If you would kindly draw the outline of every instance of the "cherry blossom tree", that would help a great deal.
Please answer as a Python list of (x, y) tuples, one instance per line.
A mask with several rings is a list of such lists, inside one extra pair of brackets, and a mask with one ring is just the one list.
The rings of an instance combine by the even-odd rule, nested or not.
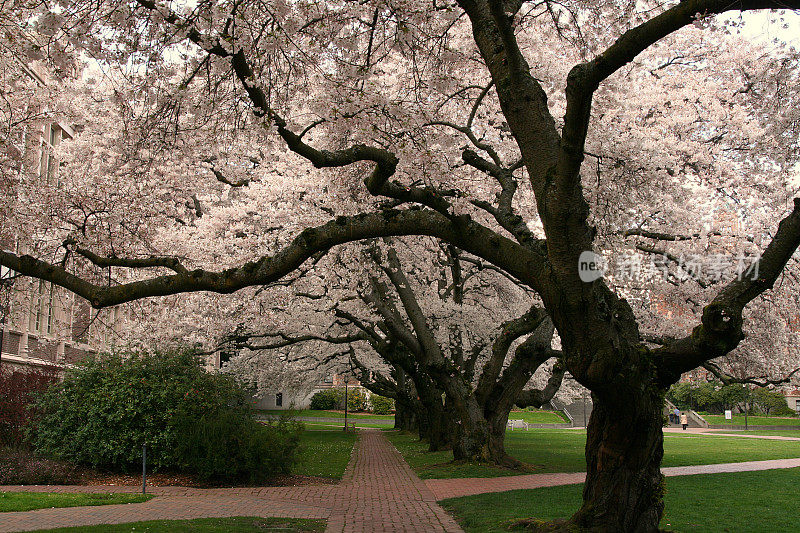
[[(592, 392), (595, 405), (587, 432), (587, 476), (581, 509), (562, 527), (602, 531), (655, 531), (663, 512), (661, 412), (664, 392), (681, 374), (730, 354), (743, 341), (746, 319), (778, 282), (790, 284), (800, 238), (800, 201), (792, 174), (797, 161), (797, 51), (788, 47), (751, 45), (735, 37), (738, 19), (719, 20), (714, 15), (731, 11), (800, 8), (795, 2), (690, 0), (679, 2), (533, 2), (465, 0), (449, 4), (406, 2), (206, 2), (168, 7), (149, 0), (128, 3), (64, 2), (45, 12), (33, 5), (23, 16), (53, 43), (92, 56), (109, 81), (85, 104), (87, 127), (93, 116), (114, 117), (66, 153), (71, 182), (64, 193), (38, 196), (36, 215), (17, 219), (52, 238), (29, 254), (0, 252), (0, 264), (68, 288), (100, 308), (144, 298), (202, 291), (224, 294), (277, 284), (340, 244), (379, 237), (421, 235), (437, 238), (496, 266), (535, 291), (559, 335), (566, 370)], [(670, 246), (697, 246), (706, 256), (744, 249), (761, 254), (757, 274), (680, 286), (674, 304), (696, 301), (692, 324), (664, 327), (625, 299), (638, 288), (614, 275), (584, 281), (579, 264), (583, 252), (618, 250), (622, 241), (646, 255), (681, 258)], [(744, 214), (747, 231), (726, 231), (719, 242), (702, 217), (715, 209)], [(52, 261), (56, 250), (68, 251), (70, 261)], [(671, 264), (673, 277), (686, 270)]]
[[(384, 250), (375, 242), (365, 251), (363, 264), (373, 267), (366, 270), (355, 265), (342, 265), (352, 278), (361, 269), (363, 279), (355, 297), (338, 295), (334, 301), (325, 295), (300, 292), (301, 296), (322, 304), (320, 314), (334, 318), (330, 324), (317, 324), (316, 331), (307, 331), (308, 323), (303, 320), (297, 333), (284, 331), (252, 334), (237, 332), (229, 338), (237, 348), (256, 350), (278, 350), (301, 343), (367, 344), (386, 367), (390, 368), (392, 376), (372, 367), (351, 347), (349, 358), (361, 373), (367, 387), (393, 398), (414, 411), (432, 451), (451, 444), (456, 460), (484, 461), (519, 467), (520, 463), (507, 455), (503, 445), (508, 414), (514, 405), (542, 407), (558, 391), (565, 371), (556, 364), (544, 388), (523, 390), (541, 365), (561, 354), (552, 349), (553, 325), (541, 307), (525, 308), (532, 298), (517, 288), (513, 281), (499, 275), (494, 267), (461, 253), (450, 245), (442, 246), (437, 254), (418, 245), (399, 248), (391, 245)], [(328, 353), (317, 346), (307, 348), (308, 353)], [(426, 267), (425, 256), (439, 257)], [(296, 323), (294, 312), (289, 312), (287, 321)], [(413, 384), (413, 388), (405, 387), (404, 376)], [(270, 352), (262, 357), (275, 358)]]

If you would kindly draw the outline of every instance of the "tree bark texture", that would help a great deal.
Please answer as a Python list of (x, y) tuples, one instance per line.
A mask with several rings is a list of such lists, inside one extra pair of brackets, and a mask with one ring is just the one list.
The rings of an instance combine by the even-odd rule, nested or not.
[(587, 476), (583, 493), (583, 505), (570, 522), (588, 531), (597, 532), (656, 532), (663, 513), (665, 485), (660, 466), (663, 456), (663, 392), (654, 390), (649, 394), (640, 395), (623, 405), (593, 395), (594, 408), (588, 424), (586, 450)]

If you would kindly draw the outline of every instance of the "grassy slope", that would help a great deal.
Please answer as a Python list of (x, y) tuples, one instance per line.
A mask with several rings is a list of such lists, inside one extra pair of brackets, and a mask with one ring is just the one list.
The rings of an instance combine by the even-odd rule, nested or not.
[(131, 494), (59, 493), (15, 492), (0, 492), (0, 512), (7, 512), (24, 511), (47, 508), (60, 507), (92, 506), (117, 504), (138, 503), (151, 499), (153, 495)]
[(534, 424), (555, 424), (568, 423), (569, 419), (560, 411), (545, 411), (535, 410), (533, 411), (521, 410), (519, 411), (512, 411), (509, 416), (509, 419), (520, 420)]
[(298, 462), (293, 469), (293, 474), (326, 477), (340, 480), (349, 461), (356, 438), (355, 433), (340, 431), (318, 431), (308, 430), (301, 433), (301, 446)]
[[(796, 441), (778, 441), (729, 437), (689, 435), (665, 435), (665, 455), (663, 466), (679, 466), (800, 457), (800, 447)], [(586, 432), (578, 430), (536, 429), (535, 430), (506, 432), (506, 450), (511, 455), (533, 467), (531, 471), (535, 473), (556, 472), (576, 472), (585, 470), (584, 446)], [(452, 453), (448, 451), (427, 453), (425, 444), (418, 442), (414, 436), (406, 434), (392, 434), (388, 437), (422, 478), (492, 477), (518, 474), (522, 472), (474, 464), (450, 464)]]
[[(756, 416), (747, 416), (747, 423), (750, 425), (766, 425), (789, 426), (800, 426), (800, 418), (796, 417), (778, 417)], [(745, 417), (741, 414), (734, 414), (730, 420), (725, 419), (724, 415), (702, 415), (710, 425), (745, 425)]]
[(36, 530), (40, 533), (118, 533), (136, 531), (147, 531), (163, 533), (244, 533), (269, 531), (294, 532), (323, 532), (325, 528), (325, 520), (318, 520), (279, 518), (232, 517), (230, 518), (208, 518), (189, 520), (160, 520), (111, 525), (87, 526), (41, 530)]
[[(684, 476), (667, 478), (666, 511), (660, 527), (668, 531), (715, 532), (731, 531), (740, 532), (797, 532), (797, 516), (800, 509), (797, 499), (797, 483), (800, 478), (800, 468), (783, 470)], [(458, 518), (467, 533), (503, 532), (509, 520), (533, 517), (548, 520), (569, 517), (580, 506), (582, 485), (567, 486), (528, 490), (521, 490), (451, 499), (439, 502)]]

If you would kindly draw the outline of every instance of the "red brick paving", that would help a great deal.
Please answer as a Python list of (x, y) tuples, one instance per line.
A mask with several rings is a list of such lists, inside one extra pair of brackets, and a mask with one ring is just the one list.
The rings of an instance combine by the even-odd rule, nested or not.
[[(443, 479), (421, 481), (380, 431), (362, 431), (341, 483), (337, 485), (311, 485), (295, 487), (271, 487), (204, 489), (180, 487), (152, 487), (149, 491), (159, 497), (141, 504), (62, 508), (0, 514), (0, 532), (21, 531), (68, 526), (121, 523), (145, 520), (238, 516), (317, 518), (328, 519), (327, 532), (455, 532), (461, 530), (455, 522), (435, 501), (447, 498), (484, 493), (582, 483), (586, 473), (537, 474), (495, 478)], [(663, 468), (661, 472), (669, 476), (800, 467), (800, 459), (777, 460)], [(139, 492), (140, 486), (0, 486), (0, 491), (81, 492)]]
[[(176, 487), (154, 487), (150, 492), (159, 496), (145, 503), (136, 504), (48, 509), (24, 512), (4, 513), (0, 514), (0, 532), (21, 531), (69, 526), (120, 523), (149, 520), (237, 516), (320, 518), (328, 520), (327, 532), (457, 532), (462, 531), (452, 518), (437, 504), (433, 494), (389, 443), (380, 431), (362, 431), (341, 484), (292, 487), (269, 487), (218, 489), (203, 489)], [(0, 486), (0, 491), (24, 490), (46, 492), (138, 492), (137, 487), (85, 486)]]

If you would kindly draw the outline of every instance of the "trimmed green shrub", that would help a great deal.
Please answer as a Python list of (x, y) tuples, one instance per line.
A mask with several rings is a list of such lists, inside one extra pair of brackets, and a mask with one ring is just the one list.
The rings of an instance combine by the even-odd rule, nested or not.
[(372, 394), (369, 399), (371, 413), (382, 415), (390, 415), (394, 409), (394, 400), (386, 397), (375, 394)]
[[(195, 464), (186, 454), (192, 445), (201, 450), (204, 437), (200, 428), (206, 427), (225, 445), (242, 448), (234, 454), (228, 449), (221, 456), (238, 479), (247, 477), (243, 472), (254, 464), (253, 456), (270, 446), (255, 441), (267, 432), (255, 427), (246, 391), (229, 375), (206, 372), (197, 356), (188, 352), (155, 354), (103, 355), (95, 361), (86, 361), (66, 372), (64, 381), (43, 395), (37, 405), (42, 415), (41, 421), (32, 432), (32, 441), (38, 452), (76, 464), (122, 472), (137, 471), (141, 468), (142, 444), (148, 445), (148, 464), (155, 470), (188, 469), (209, 480), (216, 479), (216, 467)], [(240, 443), (232, 433), (243, 432)], [(198, 434), (187, 432), (190, 426), (197, 428)]]
[(312, 396), (310, 404), (310, 409), (315, 410), (323, 410), (344, 409), (344, 389), (334, 388), (329, 388), (317, 392)]
[(188, 416), (179, 416), (174, 423), (178, 437), (176, 452), (181, 470), (194, 474), (202, 481), (220, 483), (260, 483), (277, 475), (288, 474), (296, 459), (296, 454), (299, 443), (300, 425), (285, 418), (259, 423), (241, 410), (224, 409), (216, 413), (202, 416), (198, 419)]
[(348, 410), (352, 412), (365, 411), (367, 407), (367, 397), (363, 390), (359, 388), (349, 388), (347, 392), (347, 402)]
[[(331, 388), (321, 390), (315, 393), (311, 399), (309, 408), (312, 410), (339, 410), (344, 409), (345, 395), (345, 388)], [(362, 388), (351, 387), (347, 389), (347, 407), (349, 411), (366, 411), (368, 402), (366, 395)]]

